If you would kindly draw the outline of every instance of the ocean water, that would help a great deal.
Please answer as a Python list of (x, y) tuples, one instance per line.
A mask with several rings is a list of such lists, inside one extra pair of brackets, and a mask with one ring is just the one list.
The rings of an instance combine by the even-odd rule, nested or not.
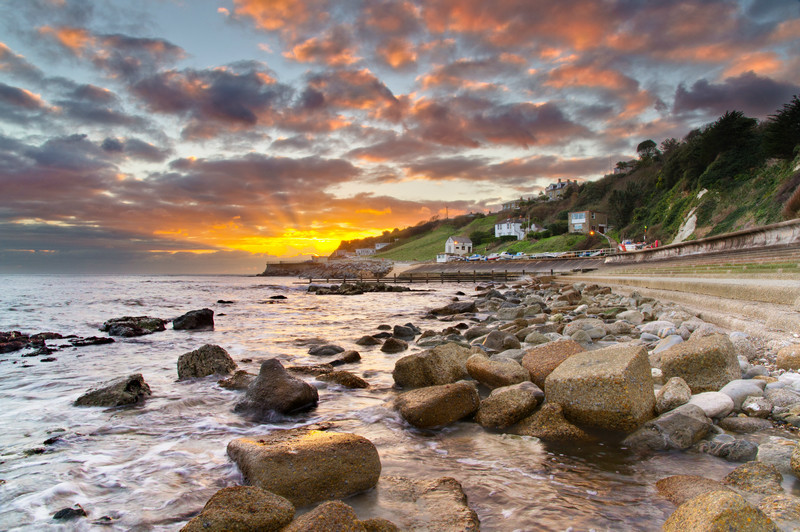
[[(317, 296), (297, 279), (224, 276), (64, 276), (0, 276), (0, 329), (95, 336), (104, 320), (129, 314), (174, 318), (192, 309), (212, 308), (215, 312), (215, 331), (167, 331), (106, 345), (59, 349), (53, 362), (21, 357), (19, 352), (0, 355), (0, 482), (0, 530), (178, 530), (221, 488), (242, 483), (240, 473), (224, 452), (230, 440), (316, 422), (335, 422), (336, 430), (358, 433), (375, 443), (382, 461), (382, 474), (422, 479), (450, 476), (460, 481), (485, 530), (646, 530), (659, 528), (674, 507), (656, 495), (655, 480), (674, 474), (698, 474), (721, 479), (734, 465), (709, 456), (689, 453), (663, 453), (643, 460), (607, 444), (565, 448), (545, 445), (536, 440), (489, 432), (466, 420), (437, 431), (422, 431), (406, 425), (389, 404), (398, 393), (391, 376), (395, 361), (406, 353), (391, 355), (353, 344), (360, 336), (377, 332), (377, 326), (413, 323), (423, 329), (440, 330), (452, 324), (423, 319), (426, 310), (447, 304), (458, 290), (474, 294), (474, 284), (414, 285), (415, 292), (353, 296)], [(319, 383), (320, 402), (316, 410), (269, 424), (251, 423), (232, 411), (241, 393), (222, 389), (213, 377), (177, 383), (177, 357), (206, 343), (222, 345), (241, 368), (257, 374), (261, 361), (276, 357), (286, 365), (315, 364), (322, 360), (307, 354), (309, 339), (321, 339), (361, 352), (362, 362), (343, 367), (369, 380), (371, 388), (357, 391)], [(142, 373), (154, 395), (141, 406), (117, 409), (73, 407), (73, 400), (98, 383), (132, 373)], [(392, 511), (365, 494), (348, 499), (362, 518), (377, 516), (393, 519)], [(90, 516), (63, 524), (51, 518), (56, 511), (79, 503)], [(270, 303), (273, 295), (287, 296), (284, 302)], [(69, 345), (65, 340), (50, 340), (49, 346)], [(42, 443), (55, 435), (61, 438), (51, 446)], [(29, 454), (35, 448), (45, 448), (43, 454)]]

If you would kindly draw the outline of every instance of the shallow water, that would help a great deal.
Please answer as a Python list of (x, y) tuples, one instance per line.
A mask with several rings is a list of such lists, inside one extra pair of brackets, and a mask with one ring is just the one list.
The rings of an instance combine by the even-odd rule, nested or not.
[[(127, 315), (147, 315), (169, 318), (203, 307), (215, 309), (215, 331), (167, 331), (101, 346), (67, 347), (52, 354), (58, 360), (48, 363), (14, 353), (0, 356), (0, 480), (0, 530), (96, 529), (92, 521), (107, 515), (112, 520), (103, 530), (178, 530), (220, 488), (242, 482), (237, 469), (224, 453), (231, 439), (319, 421), (335, 421), (337, 429), (363, 435), (376, 445), (382, 461), (382, 474), (423, 479), (450, 476), (460, 481), (485, 530), (643, 530), (658, 528), (674, 508), (655, 494), (654, 481), (672, 474), (693, 473), (719, 479), (735, 466), (707, 455), (664, 453), (642, 461), (609, 444), (569, 448), (549, 447), (533, 439), (486, 432), (474, 423), (462, 422), (438, 431), (422, 431), (407, 426), (387, 404), (397, 394), (390, 374), (399, 355), (387, 355), (375, 347), (356, 347), (353, 342), (383, 324), (413, 323), (424, 329), (442, 329), (447, 325), (422, 318), (425, 309), (446, 305), (457, 290), (474, 293), (474, 285), (415, 285), (421, 292), (351, 296), (320, 296), (306, 293), (307, 286), (288, 278), (97, 276), (0, 276), (0, 329), (93, 336), (105, 319)], [(257, 374), (261, 361), (277, 356), (285, 365), (320, 363), (320, 359), (307, 355), (307, 339), (319, 338), (362, 353), (362, 362), (344, 367), (366, 378), (373, 386), (366, 390), (348, 390), (332, 385), (320, 389), (320, 404), (314, 411), (273, 424), (252, 424), (231, 411), (241, 393), (221, 389), (213, 378), (177, 383), (176, 362), (180, 355), (208, 343), (224, 346), (241, 368)], [(73, 407), (73, 400), (101, 381), (140, 371), (154, 394), (143, 406), (119, 409)], [(363, 519), (374, 515), (394, 519), (390, 509), (375, 503), (374, 493), (348, 499)], [(51, 515), (79, 502), (90, 517), (57, 525)], [(25, 455), (25, 450), (46, 447), (45, 454)], [(269, 304), (272, 295), (286, 295), (285, 302)], [(60, 435), (62, 440), (45, 447), (43, 440)], [(50, 340), (48, 346), (67, 345), (65, 340)]]

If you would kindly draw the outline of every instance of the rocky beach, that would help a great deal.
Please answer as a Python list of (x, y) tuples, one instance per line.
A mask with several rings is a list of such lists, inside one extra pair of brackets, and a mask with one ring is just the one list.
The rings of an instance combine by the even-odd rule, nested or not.
[[(795, 480), (800, 474), (800, 338), (766, 339), (722, 329), (673, 304), (634, 294), (615, 294), (607, 287), (544, 277), (491, 285), (462, 284), (408, 292), (385, 287), (275, 284), (254, 287), (251, 280), (217, 280), (205, 289), (194, 279), (189, 303), (208, 304), (211, 290), (225, 296), (214, 304), (157, 318), (151, 316), (95, 317), (119, 304), (104, 305), (84, 322), (108, 334), (91, 340), (88, 330), (49, 332), (10, 331), (0, 334), (0, 392), (22, 428), (3, 443), (0, 496), (16, 513), (0, 512), (3, 528), (22, 530), (62, 526), (202, 530), (491, 530), (583, 528), (697, 530), (713, 529), (792, 530), (800, 525), (800, 499)], [(84, 368), (58, 397), (59, 410), (34, 413), (23, 405), (43, 401), (29, 392), (15, 397), (11, 377), (30, 391), (36, 385), (21, 375), (63, 363)], [(144, 486), (146, 470), (163, 501), (134, 510)], [(121, 455), (108, 440), (114, 433), (135, 442), (139, 458)], [(278, 320), (286, 330), (253, 336), (271, 320)], [(114, 494), (136, 492), (123, 507), (114, 508)], [(26, 477), (51, 479), (45, 489), (26, 483)], [(76, 425), (53, 428), (59, 414)], [(148, 425), (157, 420), (171, 426), (162, 432)], [(120, 349), (98, 360), (98, 348)], [(166, 293), (173, 307), (181, 292)], [(88, 464), (72, 470), (79, 454)], [(27, 443), (50, 434), (45, 443)], [(154, 353), (171, 352), (154, 362)]]

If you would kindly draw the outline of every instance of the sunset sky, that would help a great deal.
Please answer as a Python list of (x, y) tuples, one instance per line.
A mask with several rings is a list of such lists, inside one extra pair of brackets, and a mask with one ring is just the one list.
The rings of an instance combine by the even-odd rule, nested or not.
[(103, 0), (15, 0), (0, 2), (0, 272), (257, 273), (268, 259), (333, 251), (339, 242), (414, 224), (440, 213), (487, 212), (503, 201), (534, 195), (559, 178), (594, 180), (611, 171), (617, 161), (631, 159), (640, 141), (678, 137), (732, 109), (763, 119), (800, 91), (800, 2), (793, 0), (730, 1), (566, 0), (299, 0)]

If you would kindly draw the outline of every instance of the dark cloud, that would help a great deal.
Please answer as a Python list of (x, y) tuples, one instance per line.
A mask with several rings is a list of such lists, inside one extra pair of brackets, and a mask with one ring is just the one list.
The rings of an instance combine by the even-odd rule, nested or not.
[(716, 115), (722, 114), (727, 111), (739, 110), (750, 116), (764, 117), (772, 113), (791, 98), (795, 94), (800, 94), (800, 86), (759, 76), (751, 71), (738, 76), (727, 78), (721, 83), (712, 83), (705, 79), (698, 80), (688, 89), (682, 84), (678, 86), (675, 95), (674, 112), (701, 111)]
[(441, 148), (414, 138), (404, 137), (397, 137), (371, 145), (355, 149), (350, 151), (346, 156), (371, 162), (403, 161), (429, 155), (434, 152), (442, 152)]
[(107, 152), (122, 154), (130, 158), (144, 160), (152, 162), (164, 162), (172, 151), (168, 149), (161, 149), (151, 144), (135, 138), (123, 139), (108, 137), (101, 143), (101, 148)]
[(44, 76), (43, 72), (37, 67), (26, 60), (23, 56), (16, 54), (4, 43), (0, 42), (0, 71), (19, 78), (30, 81), (41, 81)]
[(45, 108), (41, 98), (27, 90), (0, 83), (0, 104), (5, 104), (14, 107), (29, 110), (39, 110)]

